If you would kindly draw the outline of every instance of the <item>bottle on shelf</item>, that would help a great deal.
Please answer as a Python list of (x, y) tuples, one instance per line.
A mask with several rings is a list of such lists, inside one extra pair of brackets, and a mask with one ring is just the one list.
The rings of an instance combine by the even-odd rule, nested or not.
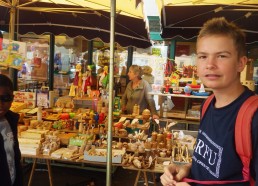
[(167, 104), (167, 97), (164, 102), (163, 111), (163, 118), (166, 118), (167, 116), (168, 107)]
[(38, 107), (37, 116), (37, 120), (41, 122), (42, 120), (42, 107), (40, 106)]
[(137, 116), (141, 113), (138, 112), (140, 112), (140, 108), (138, 104), (135, 104), (133, 108), (133, 114), (131, 115), (136, 116)]

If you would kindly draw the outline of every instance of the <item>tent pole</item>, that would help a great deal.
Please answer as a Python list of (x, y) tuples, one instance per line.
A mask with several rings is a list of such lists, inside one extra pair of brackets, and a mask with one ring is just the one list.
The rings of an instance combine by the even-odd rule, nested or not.
[[(15, 31), (15, 27), (16, 11), (16, 7), (17, 1), (15, 0), (12, 1), (12, 6), (10, 10), (10, 22), (9, 35), (10, 33), (9, 38), (10, 40), (14, 40), (15, 38), (14, 29)], [(17, 76), (18, 70), (13, 68), (9, 68), (9, 75), (10, 79), (12, 79), (14, 90), (18, 90), (18, 85)]]
[(12, 6), (10, 10), (10, 28), (9, 33), (10, 31), (10, 38), (8, 39), (14, 40), (14, 31), (15, 27), (16, 11), (16, 0), (13, 0), (12, 2)]
[[(127, 65), (126, 74), (127, 75), (129, 71), (129, 67), (132, 65), (133, 61), (133, 54), (134, 50), (133, 46), (129, 46), (128, 49)], [(128, 76), (126, 76), (126, 84), (130, 83), (129, 82)]]
[(54, 58), (55, 42), (55, 38), (54, 34), (50, 33), (49, 36), (50, 49), (49, 50), (49, 58), (48, 73), (49, 84), (48, 84), (50, 92), (51, 90), (52, 92), (54, 88), (53, 84), (54, 86)]
[(112, 163), (112, 137), (113, 115), (113, 87), (114, 81), (113, 77), (114, 57), (114, 49), (115, 43), (114, 39), (115, 33), (115, 20), (116, 0), (111, 0), (110, 21), (110, 57), (109, 76), (109, 98), (108, 117), (108, 139), (107, 152), (108, 150), (107, 157), (107, 167), (106, 180), (106, 184), (107, 186), (111, 186), (111, 177), (112, 171), (111, 173)]
[[(87, 61), (88, 59), (87, 63), (88, 65), (92, 65), (93, 63), (92, 59), (93, 61), (93, 40), (91, 40), (87, 42), (88, 46), (88, 57)], [(85, 70), (86, 72), (86, 69)]]

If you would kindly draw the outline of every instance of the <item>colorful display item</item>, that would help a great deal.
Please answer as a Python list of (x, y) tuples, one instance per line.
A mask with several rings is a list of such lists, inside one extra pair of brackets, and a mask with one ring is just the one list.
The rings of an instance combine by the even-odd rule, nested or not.
[(120, 98), (119, 97), (115, 97), (114, 102), (114, 106), (113, 115), (115, 116), (119, 116), (121, 112)]
[(190, 96), (189, 95), (191, 94), (192, 90), (192, 88), (191, 87), (187, 85), (187, 86), (184, 87), (185, 96), (186, 95)]
[(211, 93), (207, 92), (202, 92), (192, 91), (192, 94), (195, 96), (207, 96)]

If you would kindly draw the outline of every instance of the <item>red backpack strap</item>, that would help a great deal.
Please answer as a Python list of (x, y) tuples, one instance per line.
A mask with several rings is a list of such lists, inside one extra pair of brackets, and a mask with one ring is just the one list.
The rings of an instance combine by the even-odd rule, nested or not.
[(236, 150), (239, 155), (241, 160), (243, 164), (243, 169), (242, 171), (243, 175), (243, 179), (248, 181), (251, 179), (250, 172), (250, 161), (252, 157), (252, 151), (251, 130), (251, 125), (253, 116), (256, 111), (257, 111), (258, 107), (258, 96), (250, 96), (244, 103), (241, 107), (238, 113), (236, 121), (235, 130), (235, 138)]
[(207, 109), (211, 102), (214, 97), (214, 94), (213, 94), (209, 96), (205, 101), (202, 108), (201, 119), (203, 117)]

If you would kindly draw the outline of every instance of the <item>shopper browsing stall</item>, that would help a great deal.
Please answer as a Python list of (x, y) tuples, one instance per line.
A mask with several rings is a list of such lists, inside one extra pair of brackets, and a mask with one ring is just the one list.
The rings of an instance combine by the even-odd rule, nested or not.
[(154, 119), (159, 118), (159, 117), (156, 111), (155, 104), (155, 103), (151, 95), (147, 93), (151, 92), (151, 88), (149, 84), (146, 80), (142, 79), (142, 70), (140, 66), (136, 65), (132, 65), (129, 69), (128, 76), (129, 80), (130, 80), (122, 97), (122, 110), (128, 114), (132, 114), (133, 112), (133, 108), (136, 104), (139, 105), (139, 108), (141, 114), (144, 109), (150, 109), (152, 115)]
[(11, 81), (7, 76), (0, 74), (0, 172), (1, 176), (0, 181), (0, 186), (23, 186), (20, 159), (21, 161), (21, 154), (19, 148), (17, 133), (17, 126), (19, 115), (9, 110), (11, 106), (13, 99), (13, 85)]
[[(230, 185), (239, 186), (250, 185), (250, 182), (239, 182), (243, 177), (242, 169), (243, 165), (236, 151), (235, 138), (235, 125), (236, 119), (239, 109), (246, 99), (255, 94), (250, 90), (241, 84), (240, 79), (240, 73), (245, 67), (247, 61), (245, 45), (245, 37), (243, 31), (223, 18), (215, 18), (206, 22), (201, 30), (197, 39), (197, 68), (198, 74), (201, 80), (205, 85), (213, 90), (214, 96), (201, 121), (195, 149), (193, 154), (192, 163), (183, 166), (179, 166), (172, 164), (165, 168), (165, 172), (161, 177), (161, 181), (163, 185), (189, 185), (190, 183), (181, 182), (183, 178), (188, 177), (195, 180), (204, 181), (216, 181), (220, 180), (227, 181), (236, 181), (239, 183), (223, 184), (221, 185)], [(256, 181), (256, 185), (258, 185), (258, 137), (257, 133), (258, 129), (258, 113), (256, 109), (251, 125), (252, 157), (250, 167), (251, 175)], [(200, 183), (196, 184), (191, 183), (191, 185), (204, 185)]]

